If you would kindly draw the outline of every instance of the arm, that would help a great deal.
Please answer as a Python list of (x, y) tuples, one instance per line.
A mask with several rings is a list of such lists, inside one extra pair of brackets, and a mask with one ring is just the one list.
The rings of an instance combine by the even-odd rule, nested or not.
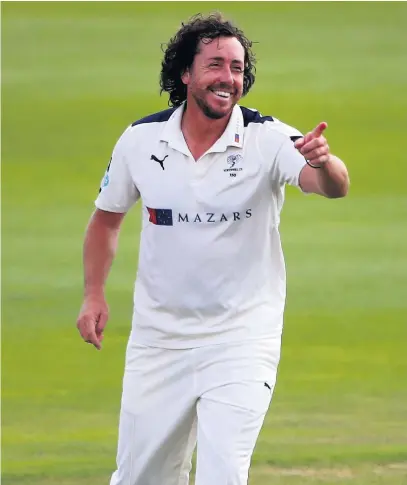
[(83, 252), (84, 280), (84, 301), (77, 322), (77, 327), (82, 337), (87, 343), (91, 343), (100, 351), (103, 338), (103, 332), (108, 319), (108, 308), (104, 294), (104, 287), (116, 252), (121, 224), (125, 214), (109, 212), (96, 209), (91, 218), (86, 231)]
[(77, 322), (77, 327), (85, 342), (90, 343), (100, 350), (103, 337), (103, 332), (108, 319), (108, 308), (105, 300), (104, 289), (107, 278), (116, 252), (120, 227), (124, 216), (140, 196), (135, 184), (126, 159), (126, 154), (131, 150), (126, 143), (126, 139), (132, 134), (127, 130), (119, 140), (113, 151), (112, 157), (104, 176), (95, 204), (97, 208), (90, 219), (86, 232), (83, 251), (84, 277), (84, 301)]
[(320, 169), (313, 168), (307, 164), (301, 171), (299, 179), (300, 188), (305, 192), (318, 194), (330, 198), (339, 198), (347, 195), (350, 183), (349, 180), (348, 172), (344, 163), (337, 157), (329, 153), (329, 159), (326, 163), (322, 165)]
[(315, 193), (330, 198), (339, 198), (347, 195), (350, 183), (347, 169), (344, 163), (337, 157), (330, 153), (327, 141), (322, 134), (328, 125), (324, 122), (318, 125), (314, 130), (295, 142), (295, 148), (303, 155), (307, 162), (301, 171), (299, 178), (299, 183), (302, 190), (308, 193)]
[(86, 231), (83, 252), (84, 278), (84, 297), (86, 298), (94, 296), (99, 297), (104, 295), (104, 286), (116, 252), (121, 223), (125, 215), (124, 213), (114, 213), (96, 209), (91, 218)]

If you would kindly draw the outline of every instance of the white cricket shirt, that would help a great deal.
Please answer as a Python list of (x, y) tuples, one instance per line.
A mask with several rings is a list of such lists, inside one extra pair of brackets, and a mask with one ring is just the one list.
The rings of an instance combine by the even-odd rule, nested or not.
[(226, 129), (221, 138), (197, 161), (193, 159), (181, 131), (181, 119), (184, 107), (168, 109), (133, 123), (122, 135), (115, 147), (96, 202), (96, 207), (105, 211), (127, 212), (141, 196), (143, 216), (138, 271), (135, 287), (133, 325), (131, 339), (141, 344), (166, 348), (190, 348), (219, 343), (281, 336), (286, 290), (286, 274), (279, 232), (280, 213), (283, 204), (285, 183), (298, 186), (299, 174), (306, 161), (295, 148), (292, 141), (302, 135), (297, 130), (270, 117), (262, 117), (259, 112), (236, 105)]

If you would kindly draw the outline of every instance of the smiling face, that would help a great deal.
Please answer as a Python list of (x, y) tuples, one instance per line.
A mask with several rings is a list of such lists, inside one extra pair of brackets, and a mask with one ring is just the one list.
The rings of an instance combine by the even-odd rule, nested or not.
[(208, 118), (215, 119), (220, 119), (230, 114), (234, 106), (242, 96), (243, 90), (245, 52), (243, 47), (236, 37), (220, 37), (212, 40), (206, 39), (200, 42), (191, 68), (183, 74), (182, 80), (187, 86), (187, 104), (195, 103)]

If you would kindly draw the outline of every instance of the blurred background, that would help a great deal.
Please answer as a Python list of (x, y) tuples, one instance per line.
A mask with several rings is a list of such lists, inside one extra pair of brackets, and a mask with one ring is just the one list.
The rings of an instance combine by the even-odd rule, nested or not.
[(306, 484), (402, 485), (407, 483), (407, 174), (404, 144), (407, 126), (407, 4), (387, 2), (281, 2), (179, 2), (2, 2), (2, 355), (2, 469), (4, 485), (107, 485), (115, 464), (118, 417), (125, 347), (130, 328), (133, 283), (137, 266), (140, 206), (135, 207), (125, 220), (118, 254), (106, 288), (111, 314), (102, 353), (82, 343), (75, 325), (82, 298), (82, 245), (84, 232), (113, 146), (125, 127), (136, 119), (167, 107), (167, 96), (158, 96), (161, 47), (192, 14), (218, 9), (237, 23), (255, 43), (258, 64), (256, 84), (241, 105), (254, 107), (306, 132), (323, 119), (330, 124), (326, 133), (331, 149), (347, 163), (352, 181), (350, 195), (344, 200), (327, 200), (288, 189), (281, 230), (288, 272), (288, 295), (282, 358), (276, 391), (253, 458), (251, 485)]

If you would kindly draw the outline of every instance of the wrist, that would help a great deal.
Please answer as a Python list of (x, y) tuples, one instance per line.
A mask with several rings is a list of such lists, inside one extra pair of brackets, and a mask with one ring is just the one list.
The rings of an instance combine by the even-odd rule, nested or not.
[(305, 160), (307, 164), (308, 165), (312, 168), (317, 169), (325, 168), (332, 162), (333, 158), (334, 157), (330, 154), (328, 154), (325, 160), (317, 162), (313, 161), (310, 161), (306, 159)]
[(84, 298), (87, 299), (97, 299), (104, 298), (104, 287), (96, 286), (98, 287), (92, 286), (85, 286), (84, 291)]
[(311, 162), (306, 159), (305, 160), (306, 164), (312, 168), (314, 169), (318, 169), (322, 168), (323, 164), (319, 164), (317, 165), (312, 162)]

